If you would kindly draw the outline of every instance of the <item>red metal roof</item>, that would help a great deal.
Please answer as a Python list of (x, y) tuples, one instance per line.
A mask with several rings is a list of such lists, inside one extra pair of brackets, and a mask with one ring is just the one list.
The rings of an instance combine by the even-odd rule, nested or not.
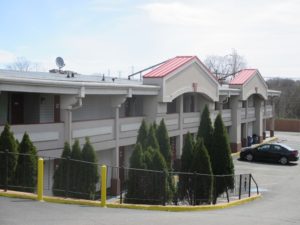
[(236, 77), (232, 80), (231, 80), (229, 84), (232, 85), (242, 85), (247, 81), (254, 75), (255, 75), (257, 70), (255, 69), (245, 69), (241, 71), (235, 76)]
[(169, 74), (177, 69), (188, 62), (195, 58), (198, 58), (195, 56), (178, 56), (169, 60), (163, 64), (154, 69), (143, 76), (145, 78), (160, 78), (165, 76)]

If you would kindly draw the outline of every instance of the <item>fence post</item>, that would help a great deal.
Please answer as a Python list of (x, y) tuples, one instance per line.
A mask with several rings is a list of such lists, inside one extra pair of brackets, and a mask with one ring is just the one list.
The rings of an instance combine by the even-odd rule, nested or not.
[(67, 164), (66, 179), (66, 184), (65, 197), (68, 197), (69, 191), (69, 186), (70, 180), (69, 182), (70, 178), (70, 158), (68, 155), (67, 160)]
[(249, 186), (248, 191), (249, 191), (248, 195), (250, 198), (251, 194), (251, 181), (252, 177), (251, 179), (252, 175), (250, 173), (249, 175)]
[(5, 160), (6, 158), (5, 164), (6, 164), (5, 179), (4, 188), (5, 192), (7, 192), (8, 186), (8, 149), (6, 149), (5, 152)]
[(119, 170), (120, 185), (120, 204), (122, 204), (123, 200), (122, 196), (123, 188), (123, 184), (124, 180), (122, 176), (123, 176), (124, 172), (124, 167), (120, 167)]
[(163, 206), (167, 205), (166, 204), (166, 189), (168, 184), (167, 181), (167, 173), (164, 169), (162, 176), (163, 176), (163, 184), (162, 182), (163, 186)]
[(196, 200), (197, 202), (196, 197), (196, 189), (197, 185), (196, 187), (197, 183), (196, 185), (197, 181), (197, 175), (195, 171), (193, 174), (193, 201), (192, 205), (196, 205)]
[(240, 174), (239, 187), (239, 199), (241, 199), (241, 192), (242, 186), (241, 188), (242, 182), (242, 174)]
[(38, 161), (38, 175), (37, 196), (38, 201), (42, 201), (43, 199), (43, 187), (44, 171), (44, 160), (41, 158), (39, 158)]
[(107, 176), (106, 178), (107, 174), (107, 169), (106, 165), (102, 165), (101, 170), (101, 207), (106, 207), (106, 184)]

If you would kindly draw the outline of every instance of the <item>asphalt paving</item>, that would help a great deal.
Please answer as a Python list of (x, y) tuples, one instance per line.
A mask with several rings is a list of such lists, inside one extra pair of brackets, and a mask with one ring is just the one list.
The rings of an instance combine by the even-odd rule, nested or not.
[[(209, 211), (183, 212), (169, 212), (138, 210), (104, 208), (50, 203), (19, 199), (0, 197), (0, 225), (107, 225), (123, 225), (181, 224), (190, 225), (196, 224), (215, 225), (232, 225), (236, 224), (247, 225), (279, 225), (300, 224), (300, 169), (299, 162), (284, 166), (277, 164), (273, 164), (239, 161), (237, 156), (234, 160), (236, 173), (252, 173), (260, 188), (263, 198), (246, 204), (225, 209)], [(275, 136), (278, 136), (280, 141), (285, 143), (300, 150), (300, 133), (295, 133), (277, 132)]]

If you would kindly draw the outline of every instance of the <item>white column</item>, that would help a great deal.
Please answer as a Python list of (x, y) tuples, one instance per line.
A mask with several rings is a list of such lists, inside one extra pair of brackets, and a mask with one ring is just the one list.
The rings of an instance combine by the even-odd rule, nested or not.
[(113, 156), (113, 165), (117, 167), (119, 166), (119, 131), (120, 133), (119, 124), (119, 107), (117, 107), (119, 106), (115, 107), (115, 121), (114, 125), (115, 139), (115, 150)]
[(230, 136), (231, 148), (232, 152), (236, 152), (240, 150), (241, 148), (241, 110), (239, 107), (239, 98), (238, 96), (236, 97), (231, 97), (231, 115), (232, 125), (230, 131)]
[(270, 137), (273, 137), (274, 136), (275, 124), (275, 108), (274, 99), (273, 97), (271, 101), (272, 107), (272, 116), (270, 122)]
[(255, 134), (258, 136), (260, 142), (262, 141), (263, 129), (263, 117), (262, 102), (264, 101), (257, 96), (256, 95), (255, 102), (255, 116), (256, 120), (255, 120), (253, 129)]
[(248, 139), (247, 139), (249, 135), (248, 132), (248, 112), (249, 108), (248, 103), (248, 98), (245, 103), (245, 122), (246, 120), (244, 128), (245, 130), (244, 135), (246, 135), (242, 138), (244, 138), (244, 141), (247, 147), (248, 144)]
[(71, 146), (72, 144), (72, 111), (68, 109), (67, 109), (65, 110), (64, 111), (64, 138), (65, 142), (68, 142)]
[(183, 145), (183, 95), (182, 95), (180, 96), (179, 97), (179, 128), (180, 132), (179, 135), (179, 139), (178, 146), (176, 146), (176, 157), (179, 159), (181, 157)]

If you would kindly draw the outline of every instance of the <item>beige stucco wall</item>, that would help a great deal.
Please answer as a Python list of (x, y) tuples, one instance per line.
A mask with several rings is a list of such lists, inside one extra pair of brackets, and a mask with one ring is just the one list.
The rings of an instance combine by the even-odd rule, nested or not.
[(171, 101), (178, 96), (184, 94), (182, 93), (194, 92), (192, 84), (197, 82), (197, 93), (201, 93), (204, 94), (214, 101), (216, 101), (219, 99), (218, 90), (218, 85), (209, 74), (206, 73), (197, 63), (193, 63), (179, 72), (175, 74), (171, 74), (164, 78), (165, 82), (164, 87), (164, 94), (163, 98), (168, 101)]
[[(259, 76), (260, 75), (255, 75), (257, 76), (254, 76), (245, 84), (244, 85), (242, 93), (242, 100), (246, 100), (247, 98), (253, 94), (259, 94), (265, 99), (267, 99), (267, 87), (265, 83)], [(257, 86), (257, 90), (256, 92), (256, 88)]]

